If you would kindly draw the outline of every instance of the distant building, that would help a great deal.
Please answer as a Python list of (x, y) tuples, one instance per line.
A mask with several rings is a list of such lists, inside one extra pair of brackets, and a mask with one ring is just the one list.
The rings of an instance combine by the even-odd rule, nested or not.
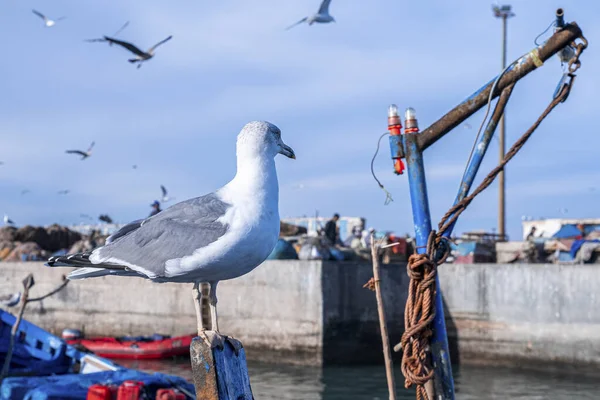
[[(283, 218), (282, 222), (306, 228), (308, 236), (317, 236), (319, 230), (324, 229), (326, 222), (332, 218), (330, 217), (301, 217), (299, 218)], [(357, 226), (361, 228), (361, 230), (365, 228), (366, 224), (366, 219), (361, 217), (345, 217), (341, 216), (338, 222), (340, 240), (344, 241), (352, 234), (353, 228)]]
[(552, 219), (526, 220), (522, 221), (523, 240), (526, 240), (527, 236), (531, 230), (532, 226), (536, 228), (535, 237), (547, 238), (551, 238), (553, 237), (562, 230), (573, 229), (579, 224), (585, 225), (586, 233), (596, 229), (600, 229), (600, 219), (595, 218), (585, 219), (576, 219), (550, 218)]

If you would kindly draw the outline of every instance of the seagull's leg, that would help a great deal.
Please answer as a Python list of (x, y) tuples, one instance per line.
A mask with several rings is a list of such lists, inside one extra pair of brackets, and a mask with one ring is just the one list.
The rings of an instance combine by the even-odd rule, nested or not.
[(201, 305), (202, 295), (201, 291), (199, 287), (201, 282), (195, 282), (193, 288), (193, 296), (197, 319), (197, 323), (198, 335), (201, 337), (205, 330), (203, 326), (202, 320)]
[(216, 285), (215, 281), (210, 283), (209, 300), (209, 306), (211, 314), (211, 331), (203, 330), (202, 335), (207, 343), (213, 348), (217, 347), (222, 349), (224, 344), (224, 338), (220, 335), (218, 331), (218, 327), (216, 309), (217, 298), (216, 297)]
[[(212, 330), (208, 332), (203, 325), (202, 310), (202, 292), (200, 286), (201, 282), (197, 281), (198, 282), (194, 282), (193, 293), (194, 301), (196, 312), (197, 320), (198, 336), (202, 338), (211, 349), (215, 347), (223, 348), (223, 338), (216, 332)], [(211, 311), (213, 306), (211, 301), (210, 305)], [(211, 292), (211, 298), (212, 300), (212, 290)], [(211, 319), (212, 318), (212, 312), (211, 313)]]
[[(221, 348), (224, 344), (224, 340), (227, 340), (231, 344), (234, 349), (236, 355), (238, 355), (243, 346), (239, 341), (231, 337), (226, 336), (219, 333), (218, 323), (217, 304), (218, 298), (217, 300), (216, 292), (218, 281), (213, 281), (215, 282), (210, 282), (210, 289), (209, 300), (211, 315), (211, 329), (213, 336), (214, 334), (213, 340), (217, 341)], [(215, 345), (213, 341), (213, 348)]]
[(216, 331), (214, 332), (219, 332), (218, 323), (217, 309), (216, 305), (218, 300), (216, 294), (217, 282), (210, 282), (210, 292), (209, 299), (210, 303), (211, 321), (211, 330)]

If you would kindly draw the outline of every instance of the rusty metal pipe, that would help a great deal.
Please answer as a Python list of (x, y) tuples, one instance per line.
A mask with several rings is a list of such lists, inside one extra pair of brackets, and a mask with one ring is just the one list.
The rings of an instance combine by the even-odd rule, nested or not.
[[(493, 98), (497, 97), (505, 88), (521, 79), (535, 69), (539, 61), (544, 62), (549, 59), (582, 35), (581, 29), (574, 22), (568, 24), (561, 30), (555, 33), (544, 44), (520, 59), (506, 72), (498, 82), (493, 94)], [(487, 84), (426, 129), (418, 136), (417, 144), (422, 152), (481, 108), (487, 104), (490, 92), (495, 80), (495, 78)]]

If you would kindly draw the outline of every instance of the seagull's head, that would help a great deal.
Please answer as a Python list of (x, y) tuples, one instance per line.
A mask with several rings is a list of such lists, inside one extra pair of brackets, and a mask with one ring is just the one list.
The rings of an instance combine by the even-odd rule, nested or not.
[(274, 157), (279, 153), (289, 158), (295, 159), (295, 154), (292, 148), (288, 146), (282, 141), (280, 129), (273, 124), (265, 121), (253, 121), (245, 125), (238, 136), (237, 143), (237, 149), (238, 155), (243, 154), (249, 156), (265, 156)]

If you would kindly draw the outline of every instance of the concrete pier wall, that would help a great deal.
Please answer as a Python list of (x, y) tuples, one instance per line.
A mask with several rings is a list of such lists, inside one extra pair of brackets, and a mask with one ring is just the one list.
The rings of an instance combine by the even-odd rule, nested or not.
[[(503, 362), (518, 364), (549, 362), (600, 366), (600, 308), (597, 303), (596, 292), (600, 286), (600, 270), (595, 265), (462, 265), (451, 264), (440, 267), (440, 278), (447, 308), (446, 315), (454, 362)], [(314, 261), (269, 261), (239, 279), (218, 283), (219, 324), (222, 332), (240, 339), (247, 349), (250, 359), (276, 357), (278, 361), (308, 364), (365, 363), (382, 360), (376, 305), (374, 293), (361, 287), (373, 275), (369, 263), (337, 263)], [(196, 321), (190, 284), (157, 284), (138, 278), (105, 277), (72, 282), (61, 292), (41, 303), (29, 304), (25, 317), (58, 335), (66, 327), (82, 329), (88, 336), (161, 333), (175, 335), (195, 332)], [(62, 277), (70, 269), (45, 267), (40, 263), (0, 263), (0, 294), (20, 290), (21, 281), (30, 271), (37, 281), (31, 296), (42, 295), (59, 285)], [(405, 265), (384, 265), (381, 279), (392, 345), (400, 341), (408, 281)]]

